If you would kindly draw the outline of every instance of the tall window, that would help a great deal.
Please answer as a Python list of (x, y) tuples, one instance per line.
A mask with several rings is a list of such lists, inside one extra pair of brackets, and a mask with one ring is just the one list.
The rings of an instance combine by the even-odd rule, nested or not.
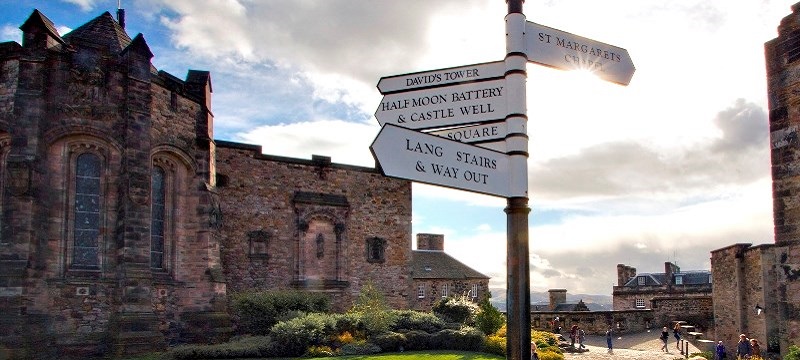
[(425, 285), (419, 285), (418, 288), (417, 295), (420, 299), (425, 297)]
[(448, 293), (448, 284), (443, 284), (441, 288), (441, 297), (443, 298), (447, 298), (449, 294)]
[(471, 295), (471, 296), (473, 299), (478, 297), (478, 284), (472, 284)]
[(100, 228), (100, 219), (101, 207), (100, 203), (101, 181), (100, 177), (101, 169), (101, 161), (97, 155), (90, 153), (85, 153), (77, 156), (75, 178), (74, 224), (73, 255), (73, 267), (90, 269), (99, 268)]
[(166, 198), (165, 171), (160, 166), (155, 166), (152, 175), (152, 185), (151, 234), (151, 241), (150, 258), (151, 268), (156, 269), (164, 269), (165, 241)]

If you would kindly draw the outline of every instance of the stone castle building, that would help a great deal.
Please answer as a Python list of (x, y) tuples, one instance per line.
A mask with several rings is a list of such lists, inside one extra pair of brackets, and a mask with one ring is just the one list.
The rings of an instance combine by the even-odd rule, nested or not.
[(800, 2), (791, 7), (792, 13), (782, 19), (778, 27), (778, 37), (765, 43), (771, 151), (774, 231), (774, 243), (755, 246), (751, 244), (736, 244), (712, 251), (711, 261), (714, 280), (714, 316), (717, 338), (724, 341), (728, 347), (734, 346), (741, 332), (749, 337), (759, 339), (769, 353), (786, 355), (789, 345), (800, 345), (800, 200), (800, 141), (797, 136), (800, 126)]
[(713, 325), (712, 276), (711, 271), (705, 270), (682, 271), (677, 265), (671, 262), (664, 262), (664, 272), (649, 273), (637, 272), (636, 268), (622, 264), (617, 264), (617, 285), (613, 287), (613, 310), (653, 309), (653, 318), (656, 325), (668, 326), (675, 321), (684, 321), (696, 327), (703, 329), (710, 329)]
[[(263, 155), (259, 146), (213, 140), (212, 84), (209, 72), (190, 70), (184, 80), (152, 67), (150, 48), (141, 33), (132, 39), (110, 13), (105, 13), (61, 37), (47, 16), (35, 10), (22, 26), (23, 42), (0, 42), (0, 291), (0, 355), (53, 357), (56, 352), (65, 356), (118, 355), (159, 348), (170, 342), (222, 341), (231, 333), (232, 324), (227, 311), (227, 295), (236, 291), (293, 289), (328, 293), (336, 310), (347, 310), (368, 280), (381, 289), (392, 308), (417, 308), (419, 274), (412, 269), (417, 257), (411, 247), (411, 182), (384, 177), (378, 169), (331, 163), (331, 158), (316, 156), (309, 160)], [(434, 287), (457, 293), (477, 287), (476, 297), (486, 296), (489, 279), (473, 270), (459, 273), (459, 280), (440, 278)]]
[(458, 296), (464, 296), (473, 301), (478, 301), (488, 294), (489, 277), (467, 266), (444, 252), (444, 236), (440, 234), (417, 234), (417, 249), (413, 251), (410, 265), (411, 269), (412, 287), (416, 292), (410, 300), (410, 308), (421, 311), (430, 311), (435, 303), (442, 298)]

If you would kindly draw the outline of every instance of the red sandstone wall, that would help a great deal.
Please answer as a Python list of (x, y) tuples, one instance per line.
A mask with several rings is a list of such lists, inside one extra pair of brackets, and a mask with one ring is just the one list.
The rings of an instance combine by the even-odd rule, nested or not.
[[(265, 156), (260, 154), (260, 148), (241, 144), (217, 142), (216, 164), (218, 173), (225, 183), (218, 186), (224, 220), (221, 254), (225, 275), (230, 291), (294, 289), (309, 286), (311, 291), (324, 291), (333, 297), (335, 309), (348, 310), (364, 283), (370, 281), (382, 291), (393, 308), (408, 308), (411, 282), (408, 265), (411, 254), (411, 182), (384, 177), (374, 169), (332, 164), (322, 165), (313, 161)], [(322, 193), (346, 198), (348, 207), (336, 206), (297, 204), (292, 199), (296, 192)], [(366, 239), (377, 236), (386, 240), (385, 261), (381, 263), (367, 262)], [(266, 238), (265, 253), (251, 257), (249, 234), (259, 231)], [(316, 239), (300, 239), (301, 235), (315, 232), (315, 225), (326, 231), (317, 232), (323, 236), (323, 254), (316, 256)], [(326, 227), (341, 221), (344, 227), (339, 250), (334, 252), (335, 243), (329, 241), (337, 236)], [(314, 214), (307, 231), (298, 228), (299, 213)]]

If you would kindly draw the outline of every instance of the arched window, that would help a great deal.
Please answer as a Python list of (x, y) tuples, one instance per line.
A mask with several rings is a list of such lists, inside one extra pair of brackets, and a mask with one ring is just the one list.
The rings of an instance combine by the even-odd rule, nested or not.
[(100, 232), (101, 212), (101, 160), (97, 155), (90, 153), (85, 153), (78, 156), (76, 160), (75, 180), (74, 217), (73, 257), (72, 266), (76, 268), (93, 269), (99, 268)]
[(152, 194), (151, 198), (152, 202), (151, 227), (151, 241), (150, 258), (151, 268), (161, 270), (165, 269), (165, 237), (166, 203), (166, 187), (165, 180), (166, 174), (163, 168), (159, 166), (154, 166), (152, 176)]

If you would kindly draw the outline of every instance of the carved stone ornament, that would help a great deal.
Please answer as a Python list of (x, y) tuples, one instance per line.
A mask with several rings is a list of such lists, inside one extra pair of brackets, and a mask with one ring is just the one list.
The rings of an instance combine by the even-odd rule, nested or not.
[(212, 197), (211, 206), (209, 213), (209, 227), (215, 230), (221, 229), (223, 225), (223, 216), (219, 202), (219, 201)]

